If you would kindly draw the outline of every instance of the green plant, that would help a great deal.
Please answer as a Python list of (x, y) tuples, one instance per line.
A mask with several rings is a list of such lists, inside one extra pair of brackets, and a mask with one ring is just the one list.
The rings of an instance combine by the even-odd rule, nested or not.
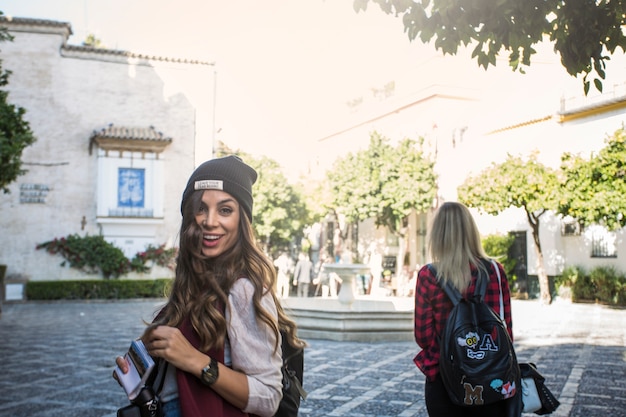
[[(0, 169), (0, 189), (5, 193), (9, 193), (9, 185), (26, 172), (22, 167), (22, 154), (25, 149), (36, 141), (34, 134), (26, 117), (25, 118), (26, 110), (9, 102), (9, 89), (7, 88), (11, 71), (2, 69), (2, 62), (0, 59), (0, 157), (2, 169)], [(8, 31), (5, 26), (0, 29), (0, 42), (5, 41), (12, 41), (13, 37)], [(0, 16), (4, 15), (0, 10)]]
[(97, 273), (99, 269), (105, 278), (114, 277), (118, 277), (130, 270), (130, 262), (121, 250), (105, 240), (102, 236), (91, 236), (87, 235), (82, 237), (77, 234), (72, 234), (64, 238), (56, 239), (37, 245), (36, 249), (44, 249), (51, 254), (59, 254), (66, 259), (60, 265), (64, 265), (69, 261), (69, 266), (75, 268), (83, 270), (88, 273)]
[(117, 277), (131, 271), (145, 273), (150, 271), (150, 267), (146, 264), (150, 262), (173, 270), (177, 253), (177, 248), (166, 249), (164, 244), (157, 246), (149, 245), (144, 252), (138, 252), (131, 261), (124, 255), (123, 251), (107, 241), (101, 236), (81, 236), (74, 234), (61, 238), (56, 238), (50, 241), (37, 245), (36, 249), (44, 249), (51, 254), (60, 254), (65, 260), (61, 263), (62, 267), (68, 262), (70, 267), (82, 270), (88, 273), (96, 273), (101, 272), (105, 278)]
[(583, 276), (586, 274), (585, 270), (579, 266), (567, 266), (562, 272), (559, 276), (555, 277), (555, 287), (557, 288), (564, 287), (573, 288), (574, 284), (578, 278), (578, 277)]
[(28, 300), (51, 300), (74, 299), (120, 299), (143, 298), (160, 298), (165, 296), (168, 291), (172, 280), (170, 279), (158, 279), (154, 280), (84, 280), (40, 281), (30, 281), (26, 283), (25, 293)]
[(515, 241), (515, 237), (512, 235), (491, 234), (493, 235), (488, 235), (482, 238), (482, 245), (487, 255), (493, 258), (502, 264), (510, 284), (513, 285), (517, 279), (517, 276), (513, 273), (517, 264), (517, 260), (508, 256), (511, 247)]
[(626, 288), (626, 279), (623, 274), (618, 273), (614, 267), (610, 266), (601, 266), (593, 269), (590, 274), (590, 280), (594, 285), (596, 290), (595, 295), (596, 299), (601, 302), (611, 304), (618, 304), (619, 299), (624, 298), (623, 293)]
[(177, 248), (172, 248), (166, 249), (164, 244), (158, 246), (148, 245), (145, 251), (141, 252), (138, 252), (130, 262), (130, 268), (135, 271), (140, 272), (147, 272), (151, 269), (147, 264), (148, 262), (152, 262), (156, 265), (174, 270), (175, 261), (177, 254)]

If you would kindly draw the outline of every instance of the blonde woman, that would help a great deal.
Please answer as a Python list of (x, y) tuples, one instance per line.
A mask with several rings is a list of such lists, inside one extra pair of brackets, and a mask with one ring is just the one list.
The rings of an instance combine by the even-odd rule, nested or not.
[(425, 390), (425, 399), (429, 417), (469, 416), (492, 417), (502, 417), (507, 415), (506, 401), (475, 407), (464, 407), (453, 404), (449, 398), (439, 372), (440, 340), (449, 314), (453, 307), (452, 303), (438, 284), (438, 280), (448, 280), (465, 296), (473, 293), (480, 268), (490, 277), (484, 301), (498, 313), (500, 312), (500, 293), (503, 297), (504, 317), (509, 334), (513, 339), (509, 285), (502, 266), (496, 262), (501, 277), (500, 286), (494, 266), (487, 267), (483, 261), (489, 259), (482, 248), (479, 232), (469, 210), (464, 205), (454, 202), (446, 202), (439, 208), (434, 217), (429, 238), (429, 249), (436, 276), (427, 265), (421, 268), (418, 274), (415, 293), (415, 318), (414, 327), (415, 339), (421, 350), (413, 360), (426, 377)]

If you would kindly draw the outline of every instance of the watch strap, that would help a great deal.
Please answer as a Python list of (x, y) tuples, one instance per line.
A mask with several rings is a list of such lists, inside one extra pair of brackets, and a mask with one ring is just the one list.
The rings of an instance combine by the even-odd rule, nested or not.
[(203, 384), (209, 386), (213, 384), (217, 380), (218, 376), (218, 363), (216, 359), (211, 357), (209, 363), (202, 369), (201, 376), (201, 380)]

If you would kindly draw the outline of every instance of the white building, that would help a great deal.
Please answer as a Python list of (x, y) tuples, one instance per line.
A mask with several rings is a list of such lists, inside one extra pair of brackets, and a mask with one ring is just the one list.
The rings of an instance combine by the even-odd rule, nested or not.
[(215, 72), (213, 63), (151, 56), (66, 44), (72, 28), (70, 24), (54, 21), (16, 18), (0, 20), (15, 40), (0, 44), (3, 69), (13, 71), (8, 83), (9, 102), (26, 109), (25, 117), (38, 140), (22, 154), (23, 166), (28, 172), (10, 185), (11, 194), (0, 195), (0, 226), (3, 238), (0, 244), (0, 264), (7, 264), (7, 277), (37, 280), (84, 277), (84, 273), (59, 265), (63, 259), (35, 249), (38, 244), (72, 234), (101, 236), (121, 248), (130, 259), (148, 245), (174, 244), (180, 225), (180, 200), (188, 177), (196, 165), (212, 156)]
[[(604, 94), (592, 90), (584, 97), (582, 81), (567, 75), (554, 53), (539, 52), (525, 74), (513, 73), (504, 61), (486, 71), (476, 66), (469, 56), (443, 56), (435, 52), (418, 66), (395, 80), (395, 94), (384, 99), (374, 98), (367, 100), (318, 142), (318, 152), (312, 164), (320, 176), (338, 156), (368, 147), (371, 132), (375, 131), (393, 140), (425, 138), (427, 148), (435, 159), (439, 190), (439, 202), (457, 200), (456, 188), (471, 174), (477, 174), (494, 162), (499, 163), (509, 154), (526, 157), (533, 151), (539, 151), (539, 162), (557, 169), (563, 152), (578, 153), (586, 156), (605, 145), (605, 138), (626, 124), (626, 61), (623, 55), (613, 57), (607, 67), (607, 78), (604, 82)], [(541, 219), (540, 235), (548, 276), (556, 276), (567, 266), (579, 265), (589, 269), (601, 265), (611, 265), (626, 273), (626, 246), (623, 229), (615, 234), (594, 226), (582, 231), (547, 212)], [(524, 212), (520, 209), (511, 209), (497, 217), (482, 215), (474, 210), (482, 234), (514, 233), (523, 262), (519, 264), (518, 274), (536, 275), (536, 259), (531, 231)], [(360, 224), (359, 229), (360, 255), (366, 258), (376, 255), (376, 262), (395, 254), (386, 230), (375, 230), (372, 224)], [(409, 269), (429, 261), (426, 249), (426, 228), (432, 213), (411, 215), (407, 243), (410, 256)], [(372, 264), (373, 271), (381, 266)]]

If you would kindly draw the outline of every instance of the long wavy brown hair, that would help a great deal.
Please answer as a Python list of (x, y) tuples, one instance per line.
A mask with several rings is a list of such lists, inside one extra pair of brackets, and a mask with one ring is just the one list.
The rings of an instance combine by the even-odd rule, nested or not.
[[(222, 309), (228, 306), (228, 294), (235, 281), (244, 276), (254, 284), (253, 304), (257, 318), (269, 326), (275, 332), (277, 342), (279, 333), (282, 329), (289, 345), (302, 349), (307, 343), (297, 337), (297, 325), (285, 313), (275, 293), (276, 270), (273, 264), (257, 245), (251, 223), (247, 216), (241, 211), (239, 223), (239, 238), (230, 250), (216, 258), (208, 258), (201, 253), (203, 232), (196, 222), (195, 215), (200, 207), (203, 189), (193, 193), (183, 208), (183, 218), (180, 231), (180, 244), (177, 260), (175, 277), (170, 291), (169, 300), (160, 313), (158, 323), (177, 327), (188, 317), (202, 344), (201, 349), (206, 350), (223, 347), (227, 331), (227, 323)], [(278, 326), (270, 313), (261, 306), (261, 299), (267, 293), (271, 294), (278, 310)], [(278, 342), (274, 348), (278, 350)]]

